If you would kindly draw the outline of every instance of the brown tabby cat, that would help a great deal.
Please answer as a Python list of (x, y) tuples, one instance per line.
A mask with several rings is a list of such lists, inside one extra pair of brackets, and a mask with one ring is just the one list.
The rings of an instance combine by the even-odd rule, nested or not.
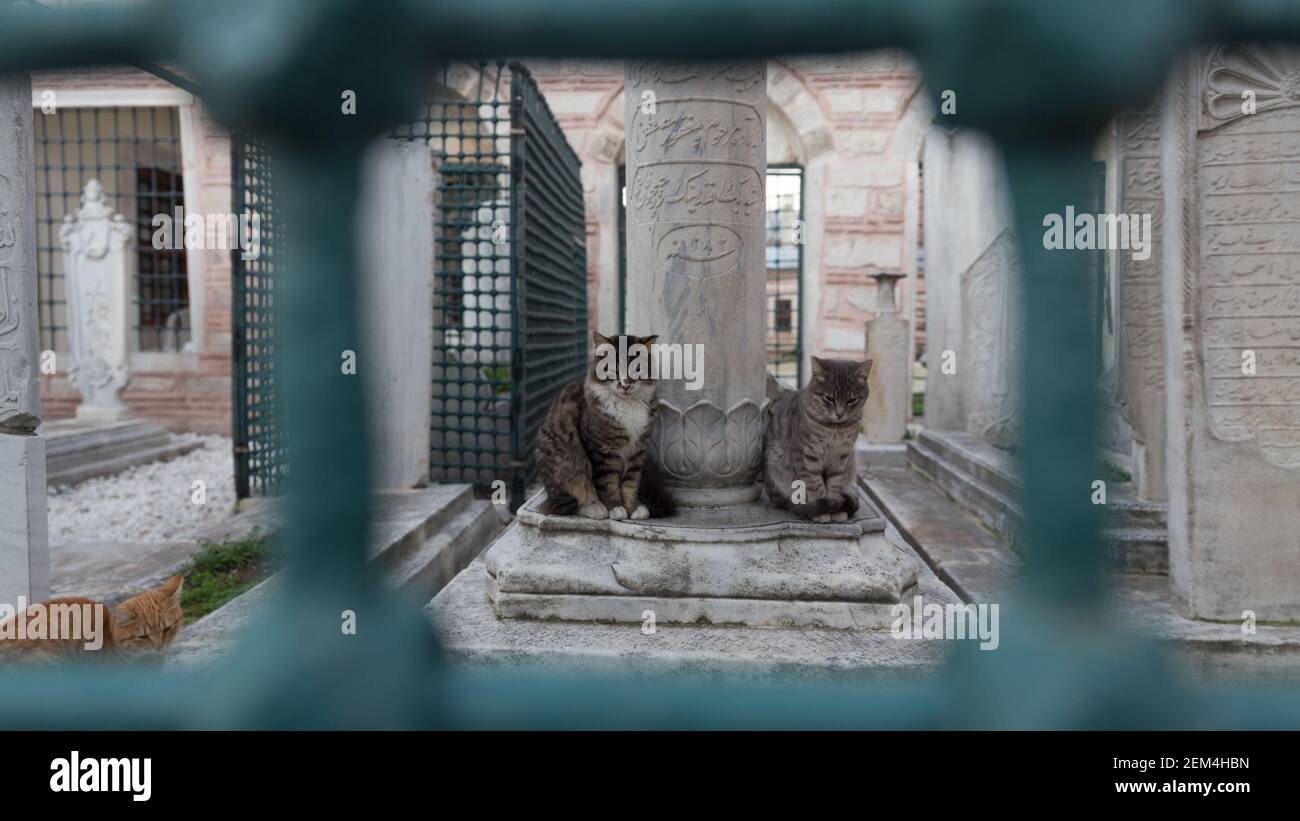
[[(160, 659), (167, 646), (175, 639), (182, 622), (180, 595), (183, 577), (177, 574), (160, 587), (129, 598), (113, 609), (100, 602), (80, 597), (59, 598), (31, 605), (26, 610), (26, 635), (19, 637), (18, 616), (11, 617), (0, 624), (0, 660), (44, 664), (100, 658), (109, 659)], [(35, 619), (47, 625), (39, 636), (32, 636)]]
[(594, 349), (587, 375), (565, 386), (554, 400), (538, 434), (536, 453), (540, 477), (547, 493), (546, 512), (562, 515), (576, 514), (593, 519), (642, 519), (672, 515), (674, 506), (667, 489), (660, 483), (653, 460), (647, 458), (647, 442), (656, 417), (656, 385), (648, 374), (633, 373), (626, 367), (613, 374), (601, 366), (602, 344), (619, 351), (621, 339), (628, 350), (638, 343), (648, 348), (658, 337), (608, 337), (593, 333)]
[[(816, 521), (844, 520), (857, 511), (858, 501), (853, 486), (856, 470), (854, 449), (868, 392), (868, 377), (874, 360), (859, 362), (821, 359), (812, 357), (812, 379), (805, 389), (798, 391), (786, 391), (771, 399), (765, 412), (764, 451), (764, 482), (771, 503), (778, 508), (791, 510), (795, 515)], [(796, 481), (804, 482), (805, 500), (797, 504), (791, 500)]]

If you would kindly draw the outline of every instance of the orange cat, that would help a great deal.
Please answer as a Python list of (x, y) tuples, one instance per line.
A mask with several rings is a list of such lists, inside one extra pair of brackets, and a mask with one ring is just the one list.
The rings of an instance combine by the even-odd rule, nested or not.
[(175, 575), (159, 588), (142, 593), (124, 601), (113, 611), (102, 603), (79, 597), (59, 598), (29, 606), (24, 614), (16, 614), (0, 623), (0, 659), (39, 663), (52, 663), (90, 658), (159, 658), (178, 633), (183, 619), (180, 603), (182, 575)]

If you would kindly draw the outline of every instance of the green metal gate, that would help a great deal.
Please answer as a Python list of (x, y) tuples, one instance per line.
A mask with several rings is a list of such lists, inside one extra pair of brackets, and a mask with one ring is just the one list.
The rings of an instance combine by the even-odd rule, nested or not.
[(585, 372), (587, 343), (587, 305), (585, 223), (579, 161), (553, 117), (534, 79), (520, 63), (479, 64), (469, 95), (431, 102), (422, 121), (399, 135), (427, 139), (433, 149), (439, 179), (436, 223), (433, 406), (430, 448), (430, 478), (434, 481), (469, 481), (485, 489), (498, 480), (505, 481), (517, 506), (536, 471), (529, 457), (532, 442), (553, 397), (564, 384)]
[(232, 252), (232, 342), (233, 418), (232, 431), (237, 499), (277, 495), (289, 457), (280, 415), (275, 363), (278, 354), (276, 310), (281, 283), (277, 252), (278, 224), (275, 202), (273, 167), (268, 147), (253, 138), (232, 134), (232, 195), (234, 214), (255, 214), (260, 254), (254, 259), (246, 259), (238, 248)]

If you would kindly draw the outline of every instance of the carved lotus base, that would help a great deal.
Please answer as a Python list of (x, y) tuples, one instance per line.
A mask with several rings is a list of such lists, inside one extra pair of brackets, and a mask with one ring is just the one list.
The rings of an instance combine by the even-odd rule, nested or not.
[(723, 509), (686, 509), (671, 518), (632, 522), (550, 516), (537, 511), (545, 493), (539, 493), (521, 508), (516, 521), (485, 555), (487, 591), (497, 614), (501, 618), (644, 623), (650, 610), (659, 624), (730, 624), (763, 627), (818, 627), (887, 631), (892, 620), (891, 607), (912, 594), (919, 571), (914, 557), (860, 493), (861, 509), (853, 520), (836, 523), (809, 523), (760, 503)]

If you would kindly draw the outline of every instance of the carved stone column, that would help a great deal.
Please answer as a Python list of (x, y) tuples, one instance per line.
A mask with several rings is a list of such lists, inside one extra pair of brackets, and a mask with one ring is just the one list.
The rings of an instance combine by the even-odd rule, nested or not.
[(756, 499), (760, 490), (753, 480), (761, 458), (762, 406), (765, 400), (764, 301), (765, 282), (766, 68), (762, 60), (730, 64), (629, 63), (626, 68), (627, 270), (629, 332), (637, 335), (658, 334), (660, 344), (703, 345), (703, 384), (694, 391), (681, 379), (660, 380), (660, 409), (651, 447), (680, 503), (698, 506), (736, 505)]
[(119, 395), (129, 379), (127, 245), (134, 231), (121, 214), (114, 213), (98, 180), (92, 179), (86, 184), (77, 215), (67, 215), (59, 233), (60, 241), (65, 253), (65, 281), (70, 352), (72, 357), (68, 380), (82, 393), (82, 401), (75, 412), (79, 420), (95, 422), (120, 420), (126, 414)]
[(911, 395), (912, 376), (908, 354), (908, 322), (900, 316), (895, 303), (895, 283), (907, 275), (899, 273), (878, 273), (872, 276), (876, 282), (877, 301), (876, 316), (867, 323), (867, 356), (875, 361), (869, 377), (869, 396), (863, 412), (864, 431), (867, 438), (874, 442), (902, 442), (906, 433), (906, 422)]
[(0, 149), (0, 602), (16, 605), (18, 595), (35, 601), (48, 597), (48, 555), (44, 439), (37, 433), (41, 412), (37, 373), (39, 368), (33, 139), (30, 77), (22, 75), (0, 75)]

